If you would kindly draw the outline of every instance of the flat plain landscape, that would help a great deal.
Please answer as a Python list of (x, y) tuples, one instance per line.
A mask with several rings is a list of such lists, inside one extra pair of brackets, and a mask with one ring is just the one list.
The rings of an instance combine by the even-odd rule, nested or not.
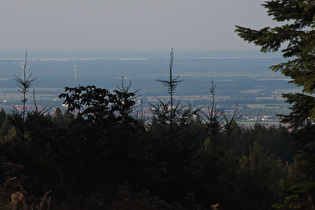
[[(259, 120), (263, 120), (263, 116), (269, 116), (269, 121), (277, 114), (284, 114), (288, 112), (288, 106), (280, 95), (283, 93), (301, 91), (293, 85), (288, 83), (289, 79), (277, 72), (273, 72), (268, 68), (283, 61), (280, 56), (268, 57), (266, 55), (252, 56), (236, 53), (224, 54), (200, 54), (178, 53), (174, 61), (173, 75), (185, 80), (178, 84), (175, 94), (176, 99), (184, 106), (190, 105), (195, 108), (203, 108), (205, 111), (211, 100), (209, 89), (213, 80), (216, 87), (215, 100), (218, 107), (224, 110), (228, 113), (232, 113), (238, 103), (239, 112), (245, 116), (245, 120), (257, 121), (257, 116), (261, 116)], [(39, 107), (50, 106), (54, 108), (62, 106), (62, 102), (57, 96), (63, 92), (64, 87), (75, 87), (79, 85), (93, 85), (111, 90), (122, 86), (122, 76), (126, 87), (131, 81), (131, 91), (137, 91), (137, 102), (150, 115), (150, 104), (158, 103), (158, 99), (168, 100), (167, 89), (164, 85), (156, 80), (167, 80), (169, 76), (169, 59), (167, 53), (145, 54), (145, 53), (112, 57), (108, 54), (104, 55), (91, 55), (87, 57), (80, 55), (76, 57), (64, 57), (60, 55), (56, 57), (29, 57), (27, 63), (27, 74), (36, 79), (32, 84), (31, 89), (35, 91), (35, 98)], [(9, 58), (4, 56), (0, 60), (0, 107), (8, 111), (12, 109), (12, 105), (19, 106), (21, 97), (14, 75), (22, 77), (22, 68), (25, 58)], [(33, 107), (33, 94), (31, 90), (28, 94), (28, 106)], [(76, 79), (74, 70), (76, 65)]]

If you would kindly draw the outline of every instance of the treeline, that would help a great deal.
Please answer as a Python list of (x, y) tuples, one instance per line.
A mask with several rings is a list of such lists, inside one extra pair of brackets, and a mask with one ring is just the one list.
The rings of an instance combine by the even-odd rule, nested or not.
[[(0, 189), (1, 209), (8, 209), (14, 205), (22, 209), (106, 209), (213, 209), (222, 207), (224, 209), (269, 209), (274, 205), (283, 201), (283, 194), (286, 190), (285, 180), (293, 176), (294, 163), (291, 136), (285, 127), (277, 127), (266, 128), (257, 123), (253, 129), (244, 129), (236, 123), (237, 115), (237, 107), (234, 114), (230, 119), (217, 109), (213, 99), (209, 104), (209, 113), (203, 113), (190, 107), (182, 107), (178, 102), (172, 101), (172, 105), (161, 102), (152, 108), (153, 117), (149, 123), (140, 116), (133, 116), (132, 111), (136, 98), (136, 92), (132, 92), (123, 86), (112, 92), (94, 86), (67, 88), (60, 96), (68, 107), (68, 111), (63, 112), (58, 108), (52, 116), (43, 111), (35, 110), (23, 113), (15, 111), (11, 113), (0, 112), (1, 133), (0, 138)], [(12, 194), (21, 195), (19, 199), (11, 200)], [(214, 94), (213, 86), (209, 94)]]

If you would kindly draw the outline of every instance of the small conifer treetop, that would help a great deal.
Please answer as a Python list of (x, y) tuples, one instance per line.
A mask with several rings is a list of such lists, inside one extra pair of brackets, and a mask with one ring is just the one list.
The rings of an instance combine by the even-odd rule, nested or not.
[(31, 79), (32, 74), (31, 74), (27, 76), (26, 77), (27, 59), (27, 52), (26, 50), (25, 61), (23, 66), (22, 77), (23, 78), (20, 78), (14, 74), (14, 75), (16, 78), (14, 79), (18, 82), (17, 86), (21, 88), (17, 90), (23, 94), (23, 99), (21, 100), (23, 104), (22, 112), (23, 118), (24, 121), (25, 119), (26, 105), (27, 97), (26, 99), (26, 94), (29, 90), (33, 81), (38, 78)]
[(179, 76), (175, 76), (177, 77), (173, 78), (173, 73), (172, 71), (173, 69), (174, 56), (173, 47), (171, 50), (170, 56), (169, 71), (170, 69), (169, 76), (169, 80), (157, 80), (158, 82), (162, 82), (167, 88), (168, 86), (168, 93), (170, 96), (170, 113), (169, 117), (170, 127), (170, 139), (173, 140), (173, 127), (174, 119), (176, 114), (176, 110), (179, 104), (177, 104), (174, 108), (174, 99), (173, 95), (178, 84), (179, 83), (183, 81), (184, 80), (178, 80)]

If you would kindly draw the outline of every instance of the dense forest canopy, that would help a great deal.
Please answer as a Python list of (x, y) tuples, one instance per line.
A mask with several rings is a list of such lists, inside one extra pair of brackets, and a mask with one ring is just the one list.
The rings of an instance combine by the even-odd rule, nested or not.
[[(142, 119), (131, 115), (135, 94), (126, 88), (121, 88), (113, 92), (92, 86), (86, 87), (81, 86), (74, 88), (65, 88), (65, 93), (60, 95), (68, 105), (69, 111), (63, 112), (59, 109), (51, 116), (39, 111), (26, 112), (25, 121), (21, 112), (1, 113), (1, 184), (1, 197), (4, 207), (11, 195), (17, 192), (23, 193), (25, 204), (21, 202), (19, 206), (38, 207), (42, 203), (48, 203), (48, 197), (52, 209), (118, 209), (123, 208), (132, 209), (147, 208), (172, 209), (176, 208), (183, 209), (209, 208), (217, 203), (231, 210), (235, 204), (244, 209), (250, 209), (254, 206), (268, 207), (277, 201), (277, 182), (286, 174), (285, 163), (289, 166), (292, 161), (292, 152), (290, 148), (289, 134), (286, 128), (266, 128), (258, 124), (252, 129), (245, 129), (237, 125), (234, 119), (225, 119), (215, 107), (212, 112), (205, 114), (191, 108), (178, 106), (171, 112), (169, 106), (157, 106), (153, 120), (148, 124)], [(170, 127), (169, 116), (172, 116), (172, 131)]]
[[(132, 113), (138, 93), (130, 90), (131, 84), (125, 87), (123, 77), (121, 86), (112, 91), (94, 86), (66, 87), (60, 97), (68, 108), (64, 113), (59, 107), (52, 116), (44, 110), (35, 109), (18, 111), (14, 109), (10, 114), (0, 110), (0, 209), (196, 209), (315, 209), (315, 166), (315, 131), (313, 118), (314, 100), (312, 94), (314, 90), (314, 47), (314, 30), (315, 6), (313, 1), (289, 0), (266, 1), (263, 5), (277, 21), (291, 20), (282, 27), (254, 30), (238, 26), (236, 31), (241, 37), (262, 47), (263, 51), (280, 50), (280, 43), (288, 43), (288, 47), (282, 50), (284, 57), (291, 58), (288, 62), (273, 66), (272, 69), (292, 77), (294, 83), (304, 87), (304, 94), (288, 94), (284, 95), (293, 106), (290, 114), (281, 118), (292, 127), (265, 127), (257, 123), (252, 129), (246, 129), (235, 122), (240, 115), (236, 104), (232, 117), (227, 116), (219, 109), (215, 100), (216, 86), (214, 81), (209, 88), (209, 107), (206, 113), (183, 104), (173, 98), (177, 85), (182, 85), (181, 80), (178, 76), (173, 76), (173, 49), (170, 55), (169, 78), (157, 80), (166, 86), (170, 101), (152, 104), (152, 119), (148, 120)], [(32, 80), (16, 78), (22, 89), (22, 95), (29, 90)]]

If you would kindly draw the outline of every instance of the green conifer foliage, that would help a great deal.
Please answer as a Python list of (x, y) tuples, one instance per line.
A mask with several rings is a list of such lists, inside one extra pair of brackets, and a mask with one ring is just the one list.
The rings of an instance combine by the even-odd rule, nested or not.
[[(303, 94), (312, 94), (315, 92), (315, 40), (315, 5), (314, 1), (290, 0), (277, 0), (275, 1), (267, 1), (262, 5), (268, 10), (268, 15), (273, 16), (275, 21), (283, 23), (281, 26), (273, 27), (266, 27), (259, 30), (255, 30), (239, 26), (236, 26), (236, 31), (240, 37), (261, 47), (261, 52), (269, 52), (280, 51), (283, 53), (283, 57), (288, 59), (287, 61), (270, 67), (273, 71), (279, 71), (284, 75), (292, 78), (291, 82), (299, 86), (303, 87)], [(312, 102), (307, 108), (311, 118), (315, 118), (315, 100), (312, 96)], [(290, 100), (290, 95), (283, 95)], [(307, 99), (307, 95), (303, 96)]]
[(286, 116), (282, 116), (282, 122), (288, 123), (295, 129), (292, 133), (295, 143), (296, 153), (293, 166), (288, 176), (280, 185), (282, 192), (282, 201), (273, 206), (279, 209), (315, 209), (315, 197), (314, 158), (315, 152), (314, 148), (315, 142), (314, 132), (315, 126), (312, 122), (315, 117), (315, 31), (315, 4), (314, 0), (274, 0), (267, 1), (262, 5), (267, 9), (268, 15), (273, 16), (275, 21), (283, 23), (282, 25), (274, 27), (266, 27), (259, 30), (236, 26), (236, 31), (240, 37), (261, 47), (262, 52), (282, 51), (284, 57), (288, 61), (269, 67), (274, 71), (279, 71), (283, 74), (292, 78), (291, 82), (298, 86), (303, 87), (303, 94), (299, 93), (291, 93), (283, 95), (292, 106), (292, 112)]

